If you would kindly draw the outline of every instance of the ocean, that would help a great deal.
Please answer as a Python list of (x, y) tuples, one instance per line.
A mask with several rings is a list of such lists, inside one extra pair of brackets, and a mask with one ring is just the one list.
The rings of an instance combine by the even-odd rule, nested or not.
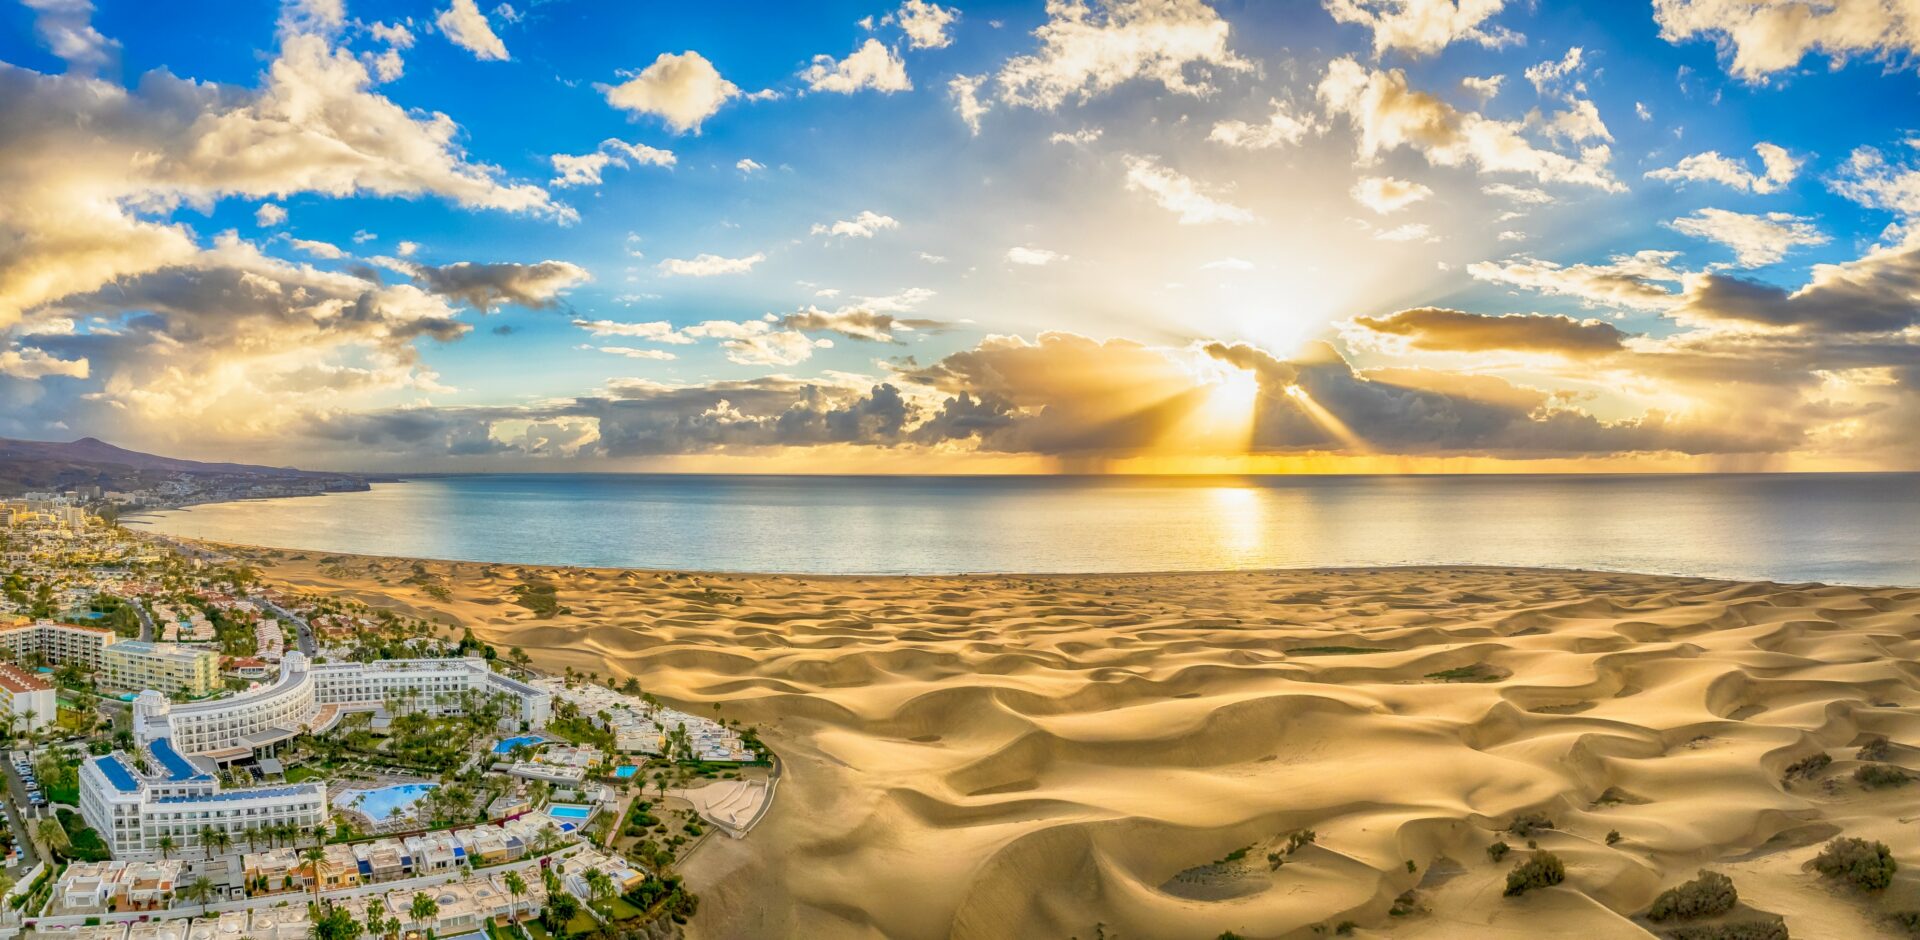
[(138, 517), (130, 523), (181, 536), (301, 550), (535, 564), (723, 571), (846, 574), (1139, 571), (1442, 564), (1564, 567), (1745, 579), (1920, 586), (1920, 474), (1748, 475), (1129, 477), (864, 477), (611, 474), (500, 474), (438, 477), (375, 485), (370, 492), (214, 504)]

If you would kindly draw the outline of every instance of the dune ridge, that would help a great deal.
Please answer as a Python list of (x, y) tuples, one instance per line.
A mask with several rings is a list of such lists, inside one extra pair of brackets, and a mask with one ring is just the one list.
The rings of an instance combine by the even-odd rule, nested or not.
[[(1784, 915), (1794, 938), (1879, 936), (1893, 911), (1920, 908), (1920, 884), (1906, 872), (1876, 897), (1836, 889), (1805, 866), (1833, 833), (1880, 840), (1920, 866), (1920, 785), (1867, 790), (1851, 778), (1862, 742), (1888, 737), (1882, 761), (1920, 772), (1920, 675), (1912, 661), (1920, 635), (1920, 592), (1522, 569), (1436, 568), (1054, 576), (840, 577), (708, 574), (424, 562), (451, 594), (436, 600), (405, 581), (412, 561), (282, 553), (255, 556), (268, 580), (456, 620), (492, 643), (524, 647), (542, 666), (637, 677), (652, 693), (755, 723), (784, 759), (787, 773), (772, 813), (744, 841), (712, 840), (685, 868), (703, 899), (695, 936), (952, 937), (1119, 937), (1306, 937), (1350, 919), (1362, 935), (1431, 937), (1648, 936), (1641, 914), (1657, 893), (1709, 867), (1732, 876), (1748, 909)], [(1555, 827), (1531, 838), (1566, 861), (1566, 884), (1513, 899), (1500, 894), (1528, 839), (1501, 831), (1527, 812), (1549, 816)], [(507, 595), (527, 579), (552, 582), (568, 612), (542, 621)], [(1266, 853), (1303, 828), (1317, 837), (1272, 871)], [(1834, 762), (1810, 779), (1785, 779), (1790, 763), (1819, 752)], [(1517, 853), (1495, 864), (1485, 849), (1503, 838)]]

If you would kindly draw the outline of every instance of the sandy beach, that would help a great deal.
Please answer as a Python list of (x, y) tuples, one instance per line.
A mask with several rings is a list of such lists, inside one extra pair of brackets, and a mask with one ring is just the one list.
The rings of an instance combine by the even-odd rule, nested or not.
[[(1884, 841), (1899, 860), (1920, 860), (1920, 785), (1867, 788), (1853, 778), (1864, 745), (1872, 762), (1920, 767), (1920, 681), (1912, 663), (1920, 628), (1920, 592), (1514, 569), (1452, 568), (1092, 576), (836, 577), (720, 575), (426, 562), (298, 552), (251, 553), (268, 584), (355, 598), (468, 626), (494, 645), (523, 647), (540, 666), (636, 677), (661, 698), (753, 722), (786, 763), (772, 813), (745, 840), (711, 839), (685, 867), (701, 899), (695, 937), (1212, 938), (1227, 930), (1251, 938), (1332, 935), (1344, 921), (1357, 937), (1647, 937), (1642, 914), (1658, 893), (1708, 868), (1730, 875), (1742, 899), (1733, 919), (1784, 917), (1794, 939), (1895, 935), (1891, 914), (1920, 907), (1920, 879), (1903, 870), (1888, 890), (1865, 896), (1825, 881), (1806, 864), (1836, 833)], [(1529, 838), (1565, 861), (1566, 883), (1510, 899), (1501, 893)], [(544, 620), (512, 600), (514, 587), (549, 581), (564, 612)], [(1820, 770), (1788, 776), (1787, 767), (1815, 753), (1833, 758)], [(1524, 836), (1506, 830), (1528, 813), (1552, 822)], [(1288, 836), (1304, 829), (1316, 838), (1287, 854)], [(1486, 849), (1501, 840), (1515, 852), (1496, 864)]]

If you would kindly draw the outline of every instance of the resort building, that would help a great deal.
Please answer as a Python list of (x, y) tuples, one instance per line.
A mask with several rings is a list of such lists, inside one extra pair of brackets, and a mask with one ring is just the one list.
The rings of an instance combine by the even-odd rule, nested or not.
[(461, 712), (471, 695), (504, 695), (513, 704), (509, 714), (524, 727), (542, 726), (551, 718), (551, 697), (543, 691), (493, 671), (478, 657), (312, 665), (298, 650), (286, 652), (275, 684), (230, 697), (189, 704), (176, 704), (144, 695), (135, 703), (135, 734), (143, 742), (169, 737), (182, 752), (207, 755), (220, 763), (238, 759), (307, 731), (317, 732), (331, 727), (344, 712), (381, 710), (392, 704), (439, 714)]
[[(325, 785), (319, 782), (247, 788), (222, 788), (213, 775), (220, 763), (245, 758), (305, 731), (325, 730), (346, 710), (375, 711), (401, 699), (437, 713), (458, 712), (478, 696), (500, 697), (512, 703), (511, 716), (524, 727), (545, 723), (550, 716), (550, 695), (493, 671), (479, 658), (389, 661), (377, 663), (310, 664), (299, 651), (287, 652), (276, 684), (237, 695), (178, 706), (151, 686), (137, 696), (133, 705), (135, 738), (142, 751), (130, 757), (117, 753), (91, 758), (81, 767), (81, 813), (119, 859), (158, 855), (163, 835), (175, 851), (200, 847), (203, 826), (225, 831), (233, 844), (243, 844), (247, 829), (289, 824), (309, 828), (324, 823), (330, 812)], [(464, 864), (465, 850), (450, 837), (443, 836), (444, 846), (429, 839), (416, 852), (410, 843), (402, 867), (429, 871)], [(357, 877), (361, 859), (344, 851), (307, 875), (323, 882)], [(149, 647), (154, 645), (127, 641), (112, 647)]]
[(28, 731), (37, 731), (50, 725), (57, 715), (57, 699), (52, 685), (34, 673), (10, 664), (0, 663), (0, 711), (12, 716), (17, 720), (16, 730), (22, 728)]
[(27, 662), (36, 658), (48, 665), (74, 664), (97, 674), (104, 669), (104, 650), (120, 638), (112, 630), (102, 627), (55, 623), (48, 619), (0, 626), (0, 653), (17, 662)]
[(106, 647), (103, 656), (103, 684), (116, 688), (131, 690), (157, 690), (168, 694), (179, 693), (195, 697), (207, 695), (220, 684), (218, 653), (210, 649), (188, 647), (170, 643), (155, 643), (135, 640), (113, 643)]
[(234, 845), (244, 844), (248, 830), (288, 824), (310, 829), (329, 818), (325, 784), (318, 782), (224, 790), (208, 768), (181, 754), (168, 739), (148, 741), (143, 752), (130, 757), (119, 752), (87, 759), (80, 770), (80, 810), (88, 825), (99, 833), (117, 859), (160, 856), (163, 836), (172, 852), (202, 848), (201, 834), (204, 827), (224, 831)]

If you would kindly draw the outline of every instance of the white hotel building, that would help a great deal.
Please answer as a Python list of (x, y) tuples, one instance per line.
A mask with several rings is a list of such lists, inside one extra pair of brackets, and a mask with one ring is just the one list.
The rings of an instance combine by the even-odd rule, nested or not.
[(101, 833), (118, 859), (158, 854), (158, 837), (168, 833), (179, 850), (198, 846), (201, 826), (223, 828), (239, 842), (246, 828), (290, 822), (311, 827), (328, 818), (326, 787), (316, 783), (223, 790), (212, 773), (220, 764), (244, 758), (301, 734), (329, 729), (345, 711), (375, 711), (397, 696), (409, 700), (408, 708), (445, 714), (459, 711), (463, 693), (506, 696), (517, 708), (513, 716), (526, 730), (543, 726), (551, 717), (551, 694), (497, 673), (480, 658), (398, 660), (369, 663), (310, 664), (300, 651), (286, 653), (278, 680), (273, 685), (231, 697), (177, 706), (155, 691), (143, 692), (134, 703), (134, 735), (148, 756), (149, 773), (139, 773), (131, 760), (117, 753), (87, 760), (81, 774), (81, 810), (89, 825)]

